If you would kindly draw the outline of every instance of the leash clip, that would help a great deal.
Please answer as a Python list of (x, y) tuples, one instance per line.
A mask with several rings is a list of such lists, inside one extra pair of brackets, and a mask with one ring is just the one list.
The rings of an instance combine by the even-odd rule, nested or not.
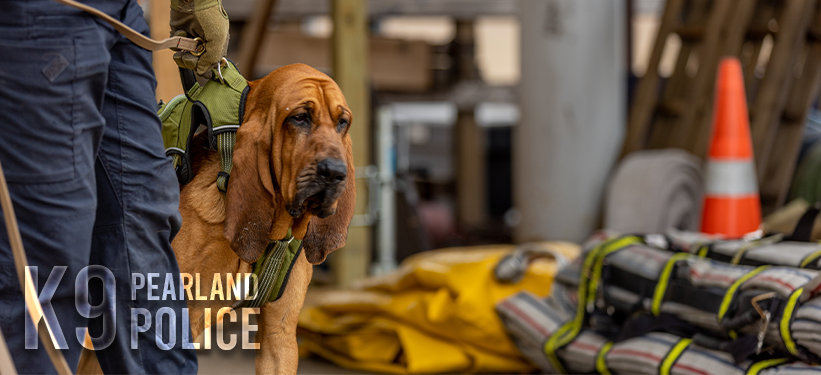
[(222, 74), (221, 70), (224, 62), (225, 66), (229, 65), (228, 64), (228, 61), (224, 56), (221, 61), (217, 64), (217, 70), (220, 82), (225, 85), (225, 81)]

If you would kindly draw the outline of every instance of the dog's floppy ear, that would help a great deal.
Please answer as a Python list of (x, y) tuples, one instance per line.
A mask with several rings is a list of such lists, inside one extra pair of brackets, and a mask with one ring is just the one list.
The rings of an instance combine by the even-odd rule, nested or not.
[(323, 219), (316, 216), (311, 217), (303, 243), (307, 260), (313, 264), (318, 264), (323, 262), (329, 253), (344, 246), (347, 237), (349, 225), (354, 214), (356, 197), (355, 171), (350, 136), (346, 134), (343, 141), (346, 149), (347, 169), (346, 189), (338, 199), (336, 213)]
[(226, 219), (224, 229), (224, 234), (234, 252), (245, 262), (252, 263), (262, 255), (268, 243), (268, 234), (274, 221), (276, 200), (273, 187), (271, 159), (272, 153), (272, 129), (256, 120), (249, 120), (238, 129), (236, 145), (233, 152), (233, 164), (226, 194)]

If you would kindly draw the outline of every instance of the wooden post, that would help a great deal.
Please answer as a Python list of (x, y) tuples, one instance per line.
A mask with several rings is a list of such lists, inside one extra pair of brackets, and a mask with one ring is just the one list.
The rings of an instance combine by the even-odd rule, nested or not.
[[(371, 148), (370, 105), (367, 62), (368, 58), (368, 31), (367, 4), (366, 0), (333, 0), (331, 8), (334, 27), (332, 38), (333, 77), (342, 90), (353, 115), (353, 120), (350, 132), (353, 143), (354, 164), (359, 175), (365, 167), (371, 164)], [(350, 227), (345, 247), (332, 255), (334, 271), (337, 283), (343, 286), (350, 285), (352, 281), (365, 277), (371, 257), (372, 238), (370, 226)], [(357, 181), (357, 194), (356, 215), (367, 214), (368, 200), (367, 180), (361, 179)]]
[[(454, 146), (456, 166), (455, 170), (457, 198), (457, 216), (459, 223), (465, 230), (478, 229), (486, 222), (486, 172), (484, 132), (475, 122), (474, 111), (477, 102), (459, 103), (458, 117), (454, 131)], [(479, 80), (479, 75), (475, 60), (474, 23), (470, 21), (458, 21), (455, 40), (456, 44), (454, 59), (457, 63), (458, 78), (460, 82), (465, 83)]]
[(255, 11), (252, 15), (250, 20), (243, 29), (239, 47), (239, 62), (248, 79), (252, 79), (256, 77), (256, 65), (261, 45), (267, 30), (268, 23), (271, 17), (274, 6), (277, 4), (277, 0), (257, 0)]
[[(156, 96), (157, 100), (164, 100), (166, 103), (176, 96), (183, 93), (183, 91), (178, 68), (172, 57), (174, 52), (165, 48), (164, 50), (153, 52), (153, 66), (158, 84), (157, 83)], [(150, 34), (153, 39), (161, 40), (169, 37), (170, 33), (170, 0), (150, 0)]]

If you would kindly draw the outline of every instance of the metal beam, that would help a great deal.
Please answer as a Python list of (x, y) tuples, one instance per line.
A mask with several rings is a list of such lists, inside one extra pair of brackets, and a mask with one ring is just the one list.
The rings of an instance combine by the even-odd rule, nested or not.
[[(517, 0), (378, 0), (367, 3), (367, 15), (371, 17), (395, 16), (448, 16), (463, 20), (469, 20), (477, 17), (491, 15), (516, 16), (519, 8)], [(331, 13), (331, 6), (329, 0), (279, 0), (277, 5), (276, 20), (301, 18), (306, 16), (327, 15)], [(233, 0), (222, 3), (233, 21), (248, 20), (254, 12), (254, 0)]]

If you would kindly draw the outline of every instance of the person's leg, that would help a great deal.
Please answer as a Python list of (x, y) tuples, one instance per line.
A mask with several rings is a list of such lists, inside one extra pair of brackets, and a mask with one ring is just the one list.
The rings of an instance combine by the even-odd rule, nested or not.
[[(93, 162), (105, 122), (100, 114), (108, 71), (109, 56), (104, 36), (92, 18), (79, 12), (69, 12), (53, 1), (4, 2), (0, 14), (0, 160), (8, 181), (29, 264), (38, 267), (38, 290), (42, 291), (54, 266), (67, 266), (66, 271), (51, 301), (63, 337), (69, 349), (62, 351), (70, 367), (76, 366), (80, 351), (74, 328), (87, 325), (75, 308), (75, 274), (88, 264), (92, 229), (95, 218), (96, 194)], [(25, 305), (10, 250), (4, 221), (0, 217), (0, 325), (19, 373), (54, 373), (54, 368), (33, 330), (26, 335)], [(26, 342), (36, 344), (39, 349), (26, 349)]]
[[(103, 113), (107, 124), (97, 161), (98, 206), (92, 246), (91, 263), (104, 265), (113, 272), (117, 281), (116, 334), (114, 341), (108, 348), (95, 352), (105, 373), (195, 374), (197, 370), (195, 350), (182, 350), (182, 319), (186, 302), (176, 292), (165, 300), (147, 300), (146, 287), (138, 292), (136, 300), (131, 299), (131, 274), (138, 273), (147, 277), (150, 272), (161, 276), (153, 281), (161, 286), (154, 294), (161, 296), (166, 274), (173, 274), (178, 292), (179, 269), (170, 243), (182, 223), (178, 210), (179, 186), (170, 161), (164, 154), (159, 119), (156, 114), (155, 83), (150, 53), (118, 35), (118, 42), (110, 49), (111, 59)], [(156, 315), (162, 307), (172, 308), (176, 316), (175, 345), (169, 350), (160, 349), (156, 341)], [(139, 334), (135, 343), (130, 340), (132, 324), (143, 325), (143, 320), (131, 322), (132, 308), (146, 309), (152, 314), (151, 329)], [(133, 4), (121, 13), (123, 22), (146, 35), (148, 28), (139, 5)], [(102, 334), (101, 319), (94, 319), (88, 329), (93, 338)], [(168, 344), (169, 322), (167, 318), (163, 323), (162, 342)], [(130, 349), (134, 343), (139, 350)]]

